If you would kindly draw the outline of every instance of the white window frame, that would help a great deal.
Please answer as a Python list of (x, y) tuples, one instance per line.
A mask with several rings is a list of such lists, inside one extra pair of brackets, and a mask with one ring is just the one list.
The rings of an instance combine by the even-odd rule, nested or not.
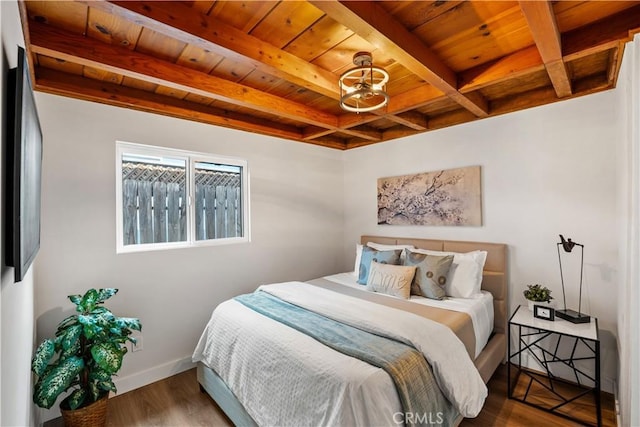
[[(140, 144), (122, 141), (116, 141), (116, 250), (118, 254), (122, 253), (141, 252), (191, 247), (214, 246), (250, 242), (249, 177), (248, 164), (246, 160), (232, 157)], [(187, 234), (187, 240), (178, 242), (147, 243), (124, 245), (123, 227), (122, 158), (123, 154), (129, 154), (170, 157), (185, 160), (186, 168), (187, 218), (186, 226)], [(195, 219), (195, 185), (193, 185), (195, 170), (195, 162), (203, 162), (238, 166), (242, 168), (241, 177), (241, 203), (243, 236), (202, 240), (196, 240)]]

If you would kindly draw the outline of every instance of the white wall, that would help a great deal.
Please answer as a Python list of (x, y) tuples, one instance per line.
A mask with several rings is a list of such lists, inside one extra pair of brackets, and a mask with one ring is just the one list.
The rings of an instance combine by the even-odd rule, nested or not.
[(619, 376), (619, 397), (621, 412), (620, 424), (624, 426), (640, 426), (640, 352), (640, 316), (638, 312), (640, 308), (640, 152), (640, 84), (638, 80), (640, 73), (640, 36), (636, 36), (634, 43), (627, 46), (619, 80), (627, 95), (622, 101), (628, 123), (627, 143), (620, 149), (619, 193), (625, 196), (620, 197), (619, 214), (621, 218), (620, 226), (620, 291), (618, 295), (619, 309), (618, 320), (620, 363)]
[[(38, 261), (36, 314), (39, 340), (53, 333), (57, 324), (72, 308), (66, 296), (94, 287), (116, 287), (121, 290), (108, 304), (115, 314), (140, 317), (143, 326), (143, 351), (127, 354), (117, 384), (121, 393), (189, 367), (190, 356), (213, 308), (225, 299), (254, 290), (261, 283), (307, 279), (337, 272), (341, 268), (343, 222), (342, 155), (339, 151), (181, 120), (39, 93), (36, 98), (45, 137), (43, 173), (42, 226), (42, 246)], [(115, 226), (115, 140), (214, 153), (248, 159), (250, 175), (251, 243), (116, 255)]]
[[(509, 244), (510, 292), (510, 308), (525, 302), (522, 292), (527, 284), (541, 283), (549, 287), (557, 299), (562, 297), (556, 248), (561, 233), (585, 245), (585, 261), (583, 297), (583, 310), (598, 318), (601, 331), (604, 388), (611, 392), (617, 369), (616, 334), (617, 310), (615, 297), (618, 281), (616, 188), (617, 146), (623, 143), (625, 122), (617, 109), (620, 89), (507, 115), (345, 152), (345, 268), (353, 268), (353, 246), (361, 234), (389, 235), (499, 242)], [(483, 227), (378, 226), (377, 221), (376, 183), (378, 178), (466, 166), (481, 165), (482, 175)], [(564, 266), (569, 308), (577, 308), (578, 264), (567, 262)]]
[[(33, 266), (29, 271), (22, 282), (14, 283), (14, 272), (12, 267), (6, 267), (4, 260), (4, 231), (5, 211), (3, 207), (0, 222), (0, 273), (1, 277), (0, 292), (0, 324), (1, 330), (0, 349), (0, 380), (1, 384), (0, 425), (7, 426), (25, 426), (34, 424), (34, 406), (31, 402), (31, 382), (30, 363), (34, 342), (34, 291)], [(3, 142), (6, 135), (5, 111), (6, 105), (5, 95), (7, 92), (7, 73), (9, 69), (17, 66), (17, 45), (24, 46), (23, 36), (16, 1), (0, 1), (2, 42), (1, 47), (2, 68), (1, 72), (2, 78), (1, 91), (2, 106), (0, 115)], [(0, 165), (0, 200), (4, 201), (1, 191), (6, 185), (2, 171), (6, 154), (6, 144), (3, 143)]]

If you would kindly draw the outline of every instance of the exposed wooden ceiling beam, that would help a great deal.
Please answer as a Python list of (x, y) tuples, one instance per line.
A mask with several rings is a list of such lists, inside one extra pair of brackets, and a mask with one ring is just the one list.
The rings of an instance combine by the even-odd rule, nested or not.
[[(568, 58), (577, 59), (585, 55), (619, 48), (621, 39), (632, 39), (629, 29), (633, 24), (640, 25), (640, 5), (612, 17), (572, 31), (567, 33), (564, 44), (565, 50), (565, 62)], [(545, 67), (536, 45), (516, 52), (511, 55), (466, 71), (461, 74), (461, 92), (470, 92), (514, 78), (537, 72)], [(391, 98), (387, 111), (393, 114), (421, 107), (443, 99), (443, 94), (429, 85), (423, 85), (422, 87)], [(544, 101), (535, 100), (529, 105), (525, 106), (526, 96), (510, 97), (508, 103), (510, 112), (553, 102), (545, 96)], [(376, 120), (377, 117), (344, 115), (339, 118), (340, 127), (355, 126)], [(467, 119), (461, 114), (446, 114), (451, 119), (443, 120), (439, 117), (434, 121), (429, 121), (429, 128), (450, 126)], [(579, 91), (586, 87), (590, 92), (602, 90), (603, 82), (598, 83), (594, 88), (581, 82), (576, 93), (570, 94), (571, 97), (585, 95)], [(502, 103), (492, 103), (492, 115), (504, 114), (507, 110)], [(399, 134), (398, 129), (382, 134), (385, 141), (392, 134)], [(499, 104), (501, 112), (493, 111)], [(365, 143), (359, 142), (358, 147)], [(616, 72), (611, 70), (609, 74)]]
[[(417, 113), (412, 114), (408, 113), (401, 116), (395, 113), (390, 113), (386, 108), (384, 109), (375, 110), (371, 113), (379, 118), (383, 118), (391, 121), (403, 126), (411, 128), (417, 130), (426, 130), (426, 120), (421, 114)], [(367, 121), (374, 121), (378, 119), (374, 119), (370, 120), (367, 117)]]
[(427, 105), (435, 101), (441, 100), (447, 97), (446, 95), (429, 84), (426, 84), (419, 87), (395, 96), (390, 99), (387, 110), (389, 114), (398, 114)]
[[(382, 132), (372, 128), (363, 128), (363, 127), (356, 129), (354, 127), (344, 126), (340, 126), (335, 129), (323, 129), (315, 127), (307, 127), (303, 132), (303, 139), (306, 141), (311, 141), (336, 133), (340, 133), (372, 142), (382, 142)], [(359, 125), (367, 124), (366, 123), (359, 123)]]
[(219, 100), (232, 104), (317, 126), (336, 129), (338, 117), (289, 100), (242, 85), (117, 46), (107, 44), (30, 20), (31, 42), (32, 52), (50, 56), (82, 65), (101, 69), (133, 78), (145, 80), (149, 82)]
[(46, 68), (39, 67), (35, 70), (37, 77), (35, 85), (37, 90), (54, 94), (68, 96), (79, 99), (124, 107), (159, 114), (221, 126), (241, 129), (251, 132), (266, 134), (278, 137), (297, 140), (303, 140), (301, 132), (298, 128), (277, 123), (200, 104), (193, 103), (186, 101), (108, 82), (90, 79)]
[(304, 129), (303, 134), (303, 140), (312, 140), (320, 138), (331, 134), (336, 131), (329, 129), (323, 129), (313, 126), (312, 127), (308, 127)]
[[(402, 117), (396, 120), (393, 117), (419, 107), (427, 105), (432, 102), (446, 98), (444, 94), (430, 85), (426, 84), (417, 88), (392, 97), (383, 113), (379, 115), (369, 114), (364, 114), (360, 115), (354, 114), (346, 114), (339, 116), (339, 128), (346, 128), (358, 126), (378, 120), (380, 118), (386, 118), (396, 122), (407, 119)], [(419, 125), (423, 121), (416, 119), (415, 125)]]
[[(385, 109), (365, 114), (337, 113), (331, 101), (317, 96), (338, 98), (337, 76), (327, 70), (337, 68), (340, 61), (319, 61), (326, 67), (319, 68), (262, 40), (246, 33), (265, 17), (255, 18), (235, 28), (229, 25), (229, 16), (210, 17), (183, 3), (108, 1), (76, 1), (89, 5), (74, 20), (91, 24), (86, 38), (81, 35), (82, 27), (76, 24), (77, 36), (66, 32), (70, 7), (20, 2), (26, 44), (39, 75), (35, 85), (38, 90), (224, 126), (341, 149), (365, 145), (453, 125), (556, 101), (563, 94), (570, 98), (614, 87), (625, 45), (640, 28), (640, 3), (621, 6), (622, 12), (560, 35), (550, 3), (522, 0), (520, 9), (526, 17), (536, 44), (505, 57), (456, 73), (419, 38), (376, 2), (331, 2), (313, 1), (328, 14), (321, 21), (346, 26), (371, 43), (411, 72), (427, 82), (420, 87), (415, 76), (412, 85), (393, 85), (407, 92), (394, 95)], [(167, 38), (178, 40), (171, 58), (175, 58), (183, 43), (217, 53), (237, 64), (245, 64), (243, 71), (255, 70), (263, 81), (247, 79), (253, 87), (228, 81), (181, 65), (185, 58), (181, 56), (176, 63), (153, 57), (157, 52), (151, 45)], [(105, 28), (114, 31), (143, 26), (140, 49), (126, 50), (94, 31), (100, 25), (96, 19), (109, 19), (108, 15), (90, 11), (97, 9), (116, 15), (113, 25), (105, 21)], [(42, 68), (51, 67), (96, 78), (103, 73), (116, 72), (118, 81), (136, 79), (144, 90)], [(317, 40), (321, 30), (310, 21), (296, 31), (319, 32), (299, 43), (298, 49), (313, 49), (309, 40)], [(576, 75), (583, 75), (594, 53), (597, 57), (597, 74), (582, 79), (570, 78), (569, 70), (576, 69)], [(515, 78), (538, 89), (522, 94), (503, 83)], [(187, 101), (201, 98), (221, 101), (209, 106)], [(287, 5), (273, 22), (288, 23)], [(167, 96), (169, 91), (188, 93), (190, 97), (179, 99)], [(545, 66), (553, 84), (549, 87), (543, 72)], [(289, 84), (291, 93), (276, 89)], [(278, 5), (263, 6), (270, 10), (281, 10)], [(491, 93), (491, 103), (483, 97), (483, 93)], [(27, 10), (36, 21), (26, 21)], [(41, 46), (30, 46), (34, 36)], [(338, 9), (339, 13), (330, 14), (324, 9)], [(35, 32), (28, 29), (28, 22), (37, 27)], [(352, 44), (343, 46), (346, 50), (358, 48)], [(296, 96), (297, 102), (286, 100), (289, 95)], [(153, 93), (155, 85), (167, 86)], [(569, 62), (584, 58), (574, 66)], [(609, 67), (603, 67), (608, 54)]]
[(417, 112), (407, 112), (402, 114), (392, 115), (387, 115), (384, 117), (399, 124), (414, 130), (423, 131), (427, 129), (427, 119), (424, 115)]
[[(536, 89), (515, 96), (497, 100), (492, 102), (492, 111), (496, 116), (552, 103), (557, 101), (555, 91), (549, 87)], [(612, 87), (605, 74), (599, 74), (578, 80), (574, 82), (575, 92), (567, 98), (574, 98), (602, 91)]]
[[(30, 38), (30, 34), (28, 22), (29, 22), (28, 15), (27, 7), (24, 1), (19, 1), (18, 4), (19, 15), (20, 15), (22, 31), (24, 36), (25, 45), (29, 51), (31, 43)], [(35, 67), (33, 55), (26, 54), (31, 81), (35, 83), (35, 72), (34, 74)]]
[[(348, 129), (376, 121), (383, 117), (414, 129), (422, 127), (424, 123), (422, 118), (418, 118), (414, 115), (415, 120), (411, 126), (409, 117), (402, 114), (408, 111), (428, 104), (446, 98), (444, 94), (429, 84), (425, 84), (415, 89), (406, 92), (391, 98), (385, 110), (379, 112), (379, 114), (344, 114), (338, 117), (338, 128), (343, 129)], [(321, 137), (331, 132), (315, 128), (305, 130), (305, 139), (313, 139)]]
[(627, 42), (632, 40), (634, 34), (640, 32), (640, 4), (601, 20), (595, 22), (587, 26), (562, 34), (562, 41), (563, 53), (565, 62), (571, 61), (583, 57), (617, 47), (620, 42)]
[[(552, 103), (557, 101), (557, 95), (552, 87), (537, 89), (520, 94), (516, 96), (492, 102), (492, 116), (507, 114), (516, 111)], [(459, 109), (429, 119), (428, 126), (428, 130), (432, 130), (449, 127), (458, 124), (474, 121), (479, 119), (467, 110)], [(568, 98), (573, 98), (594, 93), (611, 88), (606, 75), (596, 75), (579, 80), (574, 84), (578, 90)], [(385, 141), (410, 135), (419, 133), (421, 132), (394, 127), (385, 131), (383, 136)], [(347, 141), (347, 149), (371, 145), (370, 141)]]
[[(565, 63), (577, 59), (596, 53), (618, 48), (621, 41), (629, 41), (633, 38), (633, 34), (640, 30), (640, 5), (638, 5), (586, 26), (578, 28), (562, 35), (563, 58)], [(499, 59), (473, 68), (460, 73), (460, 91), (464, 93), (475, 91), (517, 77), (537, 72), (544, 68), (544, 63), (536, 46), (531, 46)], [(418, 99), (424, 100), (423, 105), (440, 100), (434, 89), (426, 85), (420, 90), (413, 90), (399, 96), (393, 97), (390, 101), (390, 107), (395, 111), (401, 110), (397, 103), (402, 102), (407, 110), (419, 107), (413, 100)], [(430, 95), (424, 92), (428, 90), (435, 91)], [(637, 29), (630, 31), (629, 27)]]
[(373, 114), (344, 114), (338, 117), (339, 128), (349, 128), (358, 126), (373, 122), (381, 118), (380, 116)]
[(464, 93), (478, 90), (507, 80), (536, 72), (543, 69), (544, 65), (539, 52), (536, 46), (531, 46), (504, 57), (488, 63), (480, 65), (460, 73), (460, 91)]
[(342, 133), (359, 138), (365, 139), (365, 140), (373, 142), (378, 142), (382, 141), (382, 132), (378, 130), (374, 129), (341, 129), (337, 131)]
[(470, 122), (475, 120), (478, 118), (473, 116), (470, 112), (462, 109), (458, 109), (450, 112), (435, 116), (429, 119), (429, 129), (434, 130), (444, 128), (458, 124)]
[[(566, 33), (563, 37), (564, 61), (574, 60), (592, 54), (608, 50), (620, 48), (621, 40), (631, 40), (633, 32), (628, 29), (640, 26), (640, 4), (610, 17)], [(532, 46), (516, 52), (510, 55), (465, 71), (460, 74), (460, 91), (464, 93), (471, 92), (515, 78), (538, 72), (544, 68), (544, 64), (537, 46)], [(387, 114), (398, 114), (403, 111), (407, 111), (441, 101), (444, 95), (439, 91), (430, 85), (424, 85), (417, 89), (392, 97), (387, 108)], [(339, 127), (354, 127), (377, 120), (379, 118), (372, 115), (344, 115), (339, 117)], [(312, 139), (314, 134), (309, 131), (305, 137)], [(383, 138), (387, 138), (388, 134), (383, 134)], [(609, 73), (616, 73), (613, 69)]]
[[(421, 133), (421, 131), (410, 129), (400, 126), (395, 126), (384, 131), (384, 137), (388, 140), (406, 137), (417, 134)], [(474, 117), (472, 114), (465, 110), (462, 110)]]
[(300, 86), (334, 99), (339, 99), (338, 76), (324, 69), (263, 41), (215, 18), (201, 13), (189, 6), (180, 2), (144, 1), (93, 1), (83, 2), (93, 8), (99, 9), (129, 21), (188, 44), (219, 54), (227, 58), (248, 63), (258, 71), (289, 81)]
[(551, 81), (557, 96), (561, 98), (571, 95), (572, 91), (571, 86), (571, 81), (563, 58), (560, 34), (557, 25), (553, 8), (550, 2), (546, 1), (540, 1), (520, 0), (520, 7), (527, 21), (529, 28)]
[(622, 63), (622, 60), (626, 44), (626, 43), (620, 41), (618, 49), (611, 49), (608, 80), (614, 88), (616, 87), (619, 74)]
[[(621, 40), (631, 41), (633, 32), (628, 29), (640, 27), (640, 5), (639, 5), (599, 21), (566, 33), (562, 37), (563, 59), (565, 63), (589, 55), (618, 47)], [(537, 46), (531, 46), (510, 55), (465, 71), (460, 74), (460, 90), (464, 93), (473, 91), (517, 77), (539, 71), (545, 66)]]
[(470, 94), (463, 94), (458, 91), (456, 73), (445, 64), (416, 36), (409, 31), (383, 8), (374, 2), (368, 1), (331, 1), (313, 0), (313, 4), (336, 21), (349, 28), (363, 38), (384, 51), (405, 67), (441, 91), (477, 116), (485, 118), (489, 114), (487, 101), (478, 93)]

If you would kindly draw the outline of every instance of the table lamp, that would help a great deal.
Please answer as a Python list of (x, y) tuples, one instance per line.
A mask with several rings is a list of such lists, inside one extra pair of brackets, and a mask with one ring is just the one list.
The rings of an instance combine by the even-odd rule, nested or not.
[[(565, 240), (564, 235), (559, 235), (561, 241), (557, 243), (557, 247), (560, 271), (563, 295), (564, 309), (558, 310), (555, 311), (555, 315), (558, 317), (573, 323), (586, 323), (590, 322), (590, 316), (581, 312), (581, 299), (583, 275), (584, 245), (576, 242), (573, 242), (571, 238)], [(561, 245), (565, 252), (571, 253), (574, 247), (578, 246), (581, 250), (580, 279), (579, 298), (578, 311), (567, 309), (566, 302), (566, 298), (560, 250)]]

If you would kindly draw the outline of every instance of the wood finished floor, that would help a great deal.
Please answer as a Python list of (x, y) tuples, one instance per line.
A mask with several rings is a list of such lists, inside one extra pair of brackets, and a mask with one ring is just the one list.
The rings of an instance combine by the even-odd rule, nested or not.
[[(116, 396), (109, 401), (107, 426), (215, 426), (225, 427), (233, 425), (209, 396), (200, 392), (196, 377), (196, 371), (193, 369), (127, 393)], [(506, 366), (501, 366), (489, 383), (489, 396), (480, 415), (476, 419), (465, 420), (460, 424), (464, 427), (477, 426), (538, 426), (553, 427), (581, 425), (507, 398)], [(603, 395), (603, 427), (616, 426), (613, 398), (609, 395)], [(592, 414), (593, 406), (581, 405), (575, 408), (576, 414)], [(45, 427), (54, 427), (63, 426), (62, 419), (58, 418), (45, 423)]]

